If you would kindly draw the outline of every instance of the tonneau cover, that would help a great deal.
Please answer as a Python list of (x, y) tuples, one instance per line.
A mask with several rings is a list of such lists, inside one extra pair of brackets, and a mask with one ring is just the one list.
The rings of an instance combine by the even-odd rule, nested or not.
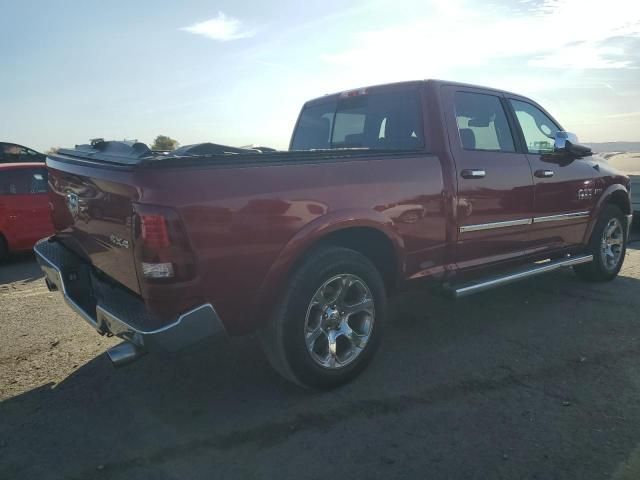
[(97, 139), (88, 144), (76, 145), (74, 149), (64, 148), (59, 149), (57, 153), (75, 158), (101, 161), (123, 165), (136, 165), (146, 160), (219, 155), (250, 154), (258, 155), (262, 152), (258, 149), (239, 148), (209, 142), (183, 146), (173, 151), (153, 151), (146, 144), (136, 141), (106, 141), (102, 139)]
[(121, 164), (132, 165), (139, 163), (143, 159), (153, 157), (154, 153), (146, 144), (135, 141), (105, 141), (100, 139), (94, 140), (89, 144), (78, 145), (73, 149), (60, 148), (57, 153), (69, 156), (95, 160), (99, 160)]

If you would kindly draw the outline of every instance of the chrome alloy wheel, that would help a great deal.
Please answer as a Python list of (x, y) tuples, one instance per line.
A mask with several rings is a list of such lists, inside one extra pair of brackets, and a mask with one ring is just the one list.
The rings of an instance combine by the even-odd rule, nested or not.
[(329, 279), (318, 289), (312, 298), (306, 314), (304, 333), (307, 349), (311, 357), (319, 366), (329, 369), (340, 369), (351, 363), (362, 353), (372, 333), (375, 319), (374, 300), (369, 288), (364, 281), (355, 275), (349, 274), (340, 274)]
[(611, 218), (604, 229), (601, 244), (601, 252), (603, 264), (607, 270), (614, 270), (618, 265), (623, 252), (624, 242), (624, 229), (619, 219), (617, 218)]

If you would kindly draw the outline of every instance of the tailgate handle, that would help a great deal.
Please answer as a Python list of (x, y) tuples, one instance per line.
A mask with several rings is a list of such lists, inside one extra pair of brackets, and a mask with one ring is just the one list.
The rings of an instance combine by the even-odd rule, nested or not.
[(484, 178), (486, 175), (486, 171), (483, 169), (466, 169), (461, 171), (461, 176), (466, 179), (475, 179)]
[(554, 176), (554, 171), (552, 170), (545, 169), (541, 170), (537, 170), (534, 175), (538, 178), (550, 178)]

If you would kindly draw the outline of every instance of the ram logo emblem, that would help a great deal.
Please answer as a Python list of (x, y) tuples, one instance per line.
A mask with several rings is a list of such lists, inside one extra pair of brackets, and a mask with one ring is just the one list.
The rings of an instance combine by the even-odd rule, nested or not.
[(79, 199), (78, 195), (72, 192), (66, 195), (66, 203), (69, 211), (73, 219), (76, 220), (78, 219), (80, 209), (79, 204)]

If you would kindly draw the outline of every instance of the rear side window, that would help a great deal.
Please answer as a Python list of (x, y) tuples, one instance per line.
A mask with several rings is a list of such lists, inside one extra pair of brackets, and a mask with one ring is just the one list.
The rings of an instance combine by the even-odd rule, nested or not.
[(16, 162), (20, 162), (21, 147), (17, 145), (13, 144), (8, 144), (0, 144), (0, 149), (2, 152), (2, 160), (7, 163)]
[(14, 144), (6, 143), (0, 143), (0, 162), (7, 163), (32, 162), (44, 162), (44, 155), (37, 152), (29, 148)]
[(3, 171), (0, 177), (0, 195), (23, 195), (29, 193), (29, 178), (25, 169), (16, 169), (15, 170)]
[(464, 92), (456, 92), (455, 97), (456, 118), (461, 144), (465, 150), (469, 150), (515, 152), (514, 140), (500, 98), (492, 95)]
[(46, 193), (48, 190), (47, 171), (44, 169), (30, 169), (19, 169), (3, 171), (0, 177), (0, 195), (22, 195)]
[(424, 148), (422, 121), (422, 113), (418, 92), (414, 90), (361, 94), (307, 107), (303, 110), (292, 141), (292, 150), (352, 148), (364, 148), (374, 150), (415, 150)]

